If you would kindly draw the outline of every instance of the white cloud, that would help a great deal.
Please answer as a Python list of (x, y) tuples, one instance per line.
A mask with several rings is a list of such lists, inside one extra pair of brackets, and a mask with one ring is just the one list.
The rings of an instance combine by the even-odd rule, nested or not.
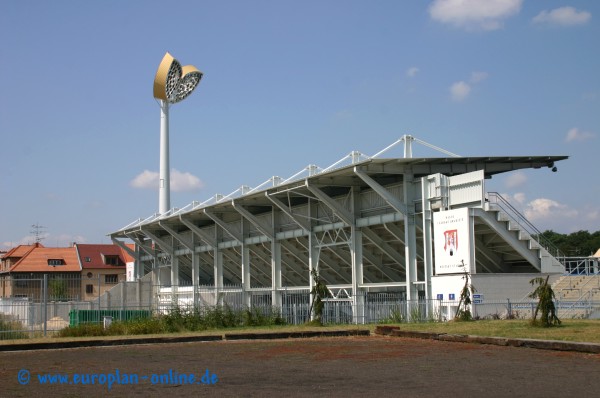
[(155, 172), (152, 172), (148, 170), (144, 170), (141, 174), (137, 175), (130, 183), (130, 187), (131, 186), (135, 188), (146, 189), (158, 189), (159, 185), (159, 173)]
[(512, 173), (506, 178), (505, 183), (506, 187), (510, 189), (511, 189), (522, 186), (523, 185), (527, 182), (527, 176), (522, 171), (519, 171)]
[(525, 194), (523, 193), (517, 193), (513, 195), (513, 198), (517, 203), (522, 204), (525, 202), (526, 198)]
[(544, 10), (534, 17), (532, 21), (535, 23), (545, 23), (553, 25), (566, 26), (581, 25), (587, 23), (591, 18), (591, 13), (584, 11), (579, 11), (572, 7), (560, 7), (550, 11)]
[(596, 134), (586, 131), (581, 131), (577, 128), (571, 128), (567, 133), (565, 140), (565, 142), (571, 142), (578, 141), (580, 142), (589, 140), (594, 138)]
[(578, 214), (577, 210), (572, 209), (568, 206), (557, 202), (553, 200), (544, 198), (538, 198), (540, 199), (535, 199), (528, 203), (523, 214), (531, 221), (540, 221), (555, 222), (557, 219), (564, 218), (562, 219), (576, 217)]
[(488, 78), (488, 73), (486, 72), (477, 71), (479, 72), (472, 72), (470, 80), (471, 83), (476, 84)]
[(591, 232), (598, 230), (598, 226), (600, 221), (600, 207), (596, 205), (585, 205), (579, 209), (575, 209), (566, 204), (562, 204), (553, 200), (544, 198), (540, 198), (528, 201), (525, 194), (521, 192), (513, 194), (504, 192), (500, 195), (522, 214), (540, 230), (546, 230), (550, 229), (562, 233), (569, 233), (581, 230), (587, 230)]
[(335, 124), (346, 124), (354, 119), (354, 115), (353, 114), (350, 110), (344, 109), (339, 111), (338, 111), (333, 114), (330, 119), (331, 122)]
[[(181, 172), (172, 168), (170, 178), (171, 190), (174, 192), (192, 191), (200, 189), (203, 185), (200, 179), (188, 172)], [(138, 175), (129, 183), (131, 187), (143, 189), (159, 189), (159, 173), (145, 170)]]
[(471, 73), (471, 76), (468, 83), (464, 81), (455, 82), (450, 88), (450, 92), (451, 96), (454, 101), (462, 101), (466, 99), (470, 94), (473, 85), (480, 83), (488, 77), (488, 72), (476, 71)]
[(197, 177), (188, 172), (180, 172), (174, 168), (171, 172), (171, 187), (172, 191), (177, 192), (192, 191), (197, 190), (203, 187), (201, 180)]
[[(43, 233), (39, 235), (40, 243), (46, 247), (70, 247), (74, 242), (79, 243), (87, 243), (87, 238), (80, 235), (75, 235), (65, 234), (53, 235), (49, 233)], [(33, 245), (36, 241), (36, 237), (32, 235), (28, 235), (15, 242), (0, 242), (0, 247), (4, 250), (11, 249), (20, 245)]]
[(451, 96), (454, 101), (462, 101), (466, 99), (470, 93), (471, 89), (470, 85), (463, 81), (461, 81), (454, 83), (450, 88), (450, 90)]
[(74, 243), (78, 243), (80, 244), (87, 243), (87, 239), (84, 236), (78, 235), (61, 234), (56, 236), (50, 236), (44, 241), (41, 243), (48, 247), (70, 247)]
[(415, 67), (412, 67), (407, 70), (406, 75), (411, 78), (415, 77), (419, 71), (419, 68)]
[[(10, 242), (6, 241), (5, 242), (1, 242), (1, 245), (4, 250), (10, 249), (20, 245), (30, 245), (34, 243), (36, 239), (33, 235), (29, 235), (24, 237), (17, 241)], [(42, 240), (48, 237), (49, 235), (48, 233), (44, 233), (39, 235)]]
[(495, 30), (501, 28), (504, 19), (519, 13), (522, 4), (522, 0), (436, 0), (429, 6), (429, 13), (431, 18), (439, 22), (449, 24), (459, 28), (485, 30)]
[[(596, 210), (591, 210), (586, 213), (588, 218), (589, 219), (594, 221), (596, 220), (600, 220), (600, 209), (594, 209)], [(592, 232), (591, 230), (590, 232)]]
[(595, 101), (597, 98), (598, 100), (598, 93), (594, 92), (587, 92), (582, 95), (582, 99), (585, 101)]

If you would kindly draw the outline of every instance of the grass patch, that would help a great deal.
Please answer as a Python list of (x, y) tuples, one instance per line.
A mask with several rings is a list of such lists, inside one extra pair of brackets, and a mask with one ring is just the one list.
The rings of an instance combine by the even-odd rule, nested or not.
[(452, 334), (471, 335), (495, 337), (524, 338), (549, 340), (570, 341), (600, 343), (600, 321), (596, 320), (564, 320), (560, 326), (551, 328), (535, 327), (531, 325), (530, 320), (481, 320), (469, 322), (458, 322), (454, 321), (442, 323), (403, 323), (399, 325), (402, 330), (421, 331)]

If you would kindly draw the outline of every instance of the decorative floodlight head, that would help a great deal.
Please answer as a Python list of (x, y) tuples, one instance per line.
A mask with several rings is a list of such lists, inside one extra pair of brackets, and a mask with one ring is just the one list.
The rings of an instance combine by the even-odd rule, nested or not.
[(171, 103), (176, 103), (181, 101), (191, 94), (200, 81), (203, 75), (197, 68), (191, 65), (182, 66), (168, 51), (163, 58), (159, 66), (155, 77), (153, 89), (153, 94), (155, 98)]

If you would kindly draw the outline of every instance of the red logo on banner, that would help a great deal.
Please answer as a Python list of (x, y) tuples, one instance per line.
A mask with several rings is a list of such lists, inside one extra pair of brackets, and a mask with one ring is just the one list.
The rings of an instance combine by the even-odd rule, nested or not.
[(453, 256), (456, 251), (458, 247), (458, 234), (456, 229), (452, 230), (448, 230), (444, 232), (445, 241), (444, 250), (449, 253), (450, 256)]

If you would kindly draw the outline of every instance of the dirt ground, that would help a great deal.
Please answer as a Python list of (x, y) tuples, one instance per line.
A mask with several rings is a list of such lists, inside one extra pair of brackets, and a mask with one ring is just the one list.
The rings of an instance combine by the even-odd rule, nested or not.
[[(358, 396), (407, 397), (541, 397), (566, 396), (579, 397), (596, 396), (600, 390), (600, 355), (493, 346), (391, 337), (373, 336), (367, 337), (321, 338), (276, 340), (184, 343), (8, 352), (0, 352), (0, 396), (59, 396), (76, 397), (121, 396), (173, 397), (186, 396), (226, 396), (256, 397), (301, 396), (340, 397)], [(46, 374), (62, 374), (68, 377), (62, 385), (41, 382)], [(198, 380), (188, 377), (191, 372)], [(112, 374), (112, 386), (108, 386)]]

